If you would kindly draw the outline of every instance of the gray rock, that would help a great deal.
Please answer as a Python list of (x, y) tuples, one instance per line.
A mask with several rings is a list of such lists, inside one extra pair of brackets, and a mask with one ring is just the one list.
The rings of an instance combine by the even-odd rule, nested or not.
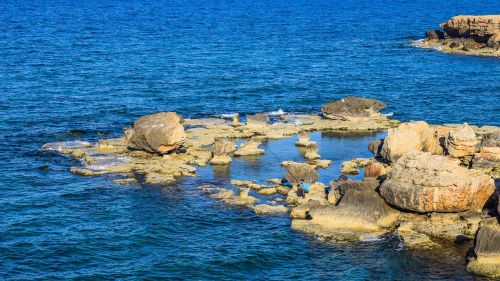
[(322, 106), (321, 110), (324, 116), (328, 118), (333, 119), (347, 120), (351, 117), (369, 117), (371, 114), (379, 112), (379, 111), (387, 106), (385, 104), (377, 100), (373, 99), (356, 97), (352, 96), (349, 96), (342, 99), (334, 101), (326, 105)]

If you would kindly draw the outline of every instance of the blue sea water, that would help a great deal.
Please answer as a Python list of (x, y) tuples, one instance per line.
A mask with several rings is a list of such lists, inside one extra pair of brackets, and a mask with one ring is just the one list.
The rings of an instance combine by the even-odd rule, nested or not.
[[(176, 111), (186, 118), (236, 112), (245, 113), (283, 110), (287, 112), (318, 112), (321, 105), (333, 99), (353, 95), (377, 98), (389, 104), (385, 112), (394, 112), (393, 118), (404, 120), (424, 120), (431, 123), (460, 123), (500, 125), (500, 59), (453, 55), (412, 47), (409, 42), (423, 37), (425, 31), (457, 14), (500, 14), (500, 4), (495, 0), (333, 1), (138, 1), (20, 1), (2, 0), (0, 4), (0, 243), (0, 280), (96, 280), (101, 279), (248, 280), (431, 280), (435, 279), (468, 280), (477, 278), (465, 271), (465, 252), (468, 246), (450, 246), (438, 252), (401, 250), (399, 241), (391, 237), (378, 241), (331, 245), (291, 230), (287, 216), (270, 217), (258, 216), (247, 210), (229, 207), (200, 195), (195, 186), (204, 182), (225, 183), (231, 177), (280, 175), (281, 171), (267, 154), (261, 159), (236, 160), (229, 170), (199, 169), (200, 177), (184, 179), (176, 188), (130, 187), (117, 186), (105, 177), (86, 178), (69, 173), (69, 167), (78, 162), (39, 149), (44, 143), (65, 140), (93, 140), (120, 135), (123, 128), (139, 116), (159, 111)], [(354, 156), (367, 156), (366, 143), (380, 135), (352, 137), (320, 135), (323, 154), (338, 163)], [(287, 145), (270, 142), (285, 157), (299, 157)], [(337, 174), (322, 173), (325, 183)]]

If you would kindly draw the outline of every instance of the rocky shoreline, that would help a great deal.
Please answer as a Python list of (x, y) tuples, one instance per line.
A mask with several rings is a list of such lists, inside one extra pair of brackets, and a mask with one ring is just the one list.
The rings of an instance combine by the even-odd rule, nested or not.
[(432, 30), (428, 30), (425, 35), (425, 39), (414, 42), (415, 47), (430, 48), (442, 51), (448, 53), (485, 56), (491, 56), (500, 57), (500, 15), (470, 16), (456, 16), (447, 21), (440, 24), (440, 29)]
[[(141, 117), (126, 129), (122, 138), (101, 140), (94, 144), (86, 142), (62, 142), (45, 144), (43, 148), (81, 159), (82, 165), (70, 168), (73, 173), (87, 176), (108, 175), (118, 184), (131, 184), (140, 182), (156, 185), (170, 185), (185, 176), (195, 176), (197, 167), (208, 165), (228, 165), (234, 157), (265, 154), (265, 150), (258, 146), (265, 141), (298, 136), (297, 148), (305, 148), (304, 163), (284, 161), (280, 164), (286, 170), (285, 179), (257, 179), (253, 181), (230, 180), (234, 189), (207, 184), (197, 187), (201, 192), (212, 198), (234, 205), (246, 206), (259, 214), (290, 214), (292, 228), (333, 242), (362, 240), (389, 234), (399, 235), (408, 248), (438, 248), (444, 243), (457, 243), (474, 240), (474, 247), (469, 258), (468, 269), (479, 274), (496, 277), (500, 276), (500, 239), (498, 186), (500, 175), (500, 128), (492, 126), (444, 125), (430, 125), (424, 122), (399, 122), (379, 113), (386, 105), (377, 100), (347, 97), (322, 106), (322, 115), (282, 115), (277, 122), (271, 124), (267, 115), (259, 114), (246, 116), (246, 122), (241, 122), (238, 114), (231, 118), (188, 119), (184, 120), (174, 113), (166, 112)], [(375, 156), (371, 158), (356, 158), (343, 163), (341, 173), (356, 174), (364, 168), (365, 180), (332, 179), (328, 186), (318, 181), (318, 174), (332, 162), (328, 159), (322, 159), (318, 151), (319, 144), (308, 139), (311, 131), (363, 131), (388, 130), (388, 137), (370, 143), (368, 148)], [(297, 179), (303, 179), (310, 184), (311, 190), (304, 198), (297, 195)], [(237, 146), (235, 140), (245, 140), (244, 144)], [(260, 201), (257, 194), (271, 199)], [(268, 184), (258, 184), (257, 180), (266, 180)]]

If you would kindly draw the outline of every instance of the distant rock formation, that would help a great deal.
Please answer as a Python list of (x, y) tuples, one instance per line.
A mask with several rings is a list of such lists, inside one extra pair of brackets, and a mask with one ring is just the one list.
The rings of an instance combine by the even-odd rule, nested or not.
[(434, 47), (445, 52), (454, 53), (468, 54), (492, 56), (500, 56), (500, 15), (490, 15), (478, 16), (462, 15), (453, 17), (446, 22), (440, 24), (441, 30), (430, 30), (426, 32), (426, 39), (421, 43), (421, 47), (430, 48)]

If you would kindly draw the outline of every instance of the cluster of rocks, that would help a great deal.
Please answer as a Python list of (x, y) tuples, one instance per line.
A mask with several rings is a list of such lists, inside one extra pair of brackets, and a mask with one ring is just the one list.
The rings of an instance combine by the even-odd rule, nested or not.
[[(230, 181), (233, 188), (204, 185), (199, 189), (210, 197), (232, 205), (245, 206), (260, 214), (290, 213), (293, 228), (334, 241), (344, 241), (356, 239), (369, 239), (389, 233), (400, 235), (408, 247), (439, 247), (438, 239), (457, 241), (475, 238), (474, 255), (470, 257), (469, 270), (496, 277), (500, 274), (499, 241), (500, 229), (496, 215), (500, 212), (494, 178), (499, 178), (500, 164), (500, 130), (495, 127), (483, 127), (447, 125), (436, 126), (421, 122), (398, 123), (378, 112), (386, 106), (377, 100), (347, 97), (322, 106), (323, 117), (315, 115), (294, 116), (293, 121), (270, 125), (268, 116), (260, 114), (247, 116), (246, 125), (236, 117), (230, 121), (220, 118), (182, 120), (177, 114), (170, 112), (159, 113), (138, 118), (131, 127), (126, 129), (123, 138), (101, 140), (97, 143), (77, 142), (51, 143), (44, 145), (43, 149), (54, 150), (82, 160), (83, 165), (70, 169), (75, 173), (83, 175), (111, 175), (118, 184), (143, 183), (163, 185), (175, 182), (179, 177), (196, 175), (196, 166), (229, 164), (234, 156), (260, 155), (266, 152), (259, 147), (264, 141), (298, 135), (297, 147), (304, 149), (307, 163), (285, 161), (281, 164), (287, 171), (284, 177), (290, 185), (277, 179), (269, 180), (269, 185), (258, 184), (254, 181)], [(387, 137), (369, 144), (368, 149), (374, 153), (374, 158), (359, 158), (343, 162), (342, 173), (355, 174), (364, 168), (364, 181), (355, 181), (344, 178), (332, 181), (328, 187), (318, 181), (318, 168), (328, 167), (332, 161), (319, 157), (317, 143), (310, 141), (309, 132), (326, 130), (388, 130)], [(309, 183), (311, 190), (303, 197), (298, 196), (297, 182), (301, 179)], [(236, 141), (240, 139), (247, 141), (237, 148)]]
[(426, 39), (421, 42), (420, 46), (430, 48), (430, 47), (437, 48), (445, 52), (452, 53), (469, 54), (491, 56), (500, 56), (500, 15), (470, 16), (456, 16), (445, 22), (440, 24), (441, 29), (437, 30), (428, 30), (425, 35)]

